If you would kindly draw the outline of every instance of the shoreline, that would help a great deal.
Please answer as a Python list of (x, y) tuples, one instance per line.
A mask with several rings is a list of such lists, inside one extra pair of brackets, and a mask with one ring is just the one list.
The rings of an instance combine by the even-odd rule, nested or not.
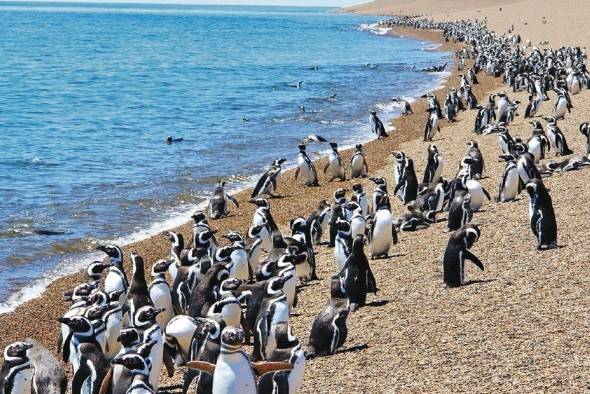
[[(55, 279), (41, 295), (19, 305), (11, 312), (0, 314), (0, 325), (4, 330), (0, 343), (1, 348), (22, 337), (21, 330), (26, 328), (26, 336), (33, 337), (54, 352), (58, 329), (57, 319), (67, 310), (67, 305), (62, 299), (62, 294), (78, 283), (85, 281), (85, 272), (81, 271)], [(283, 172), (278, 191), (284, 198), (270, 200), (273, 215), (281, 230), (285, 231), (288, 221), (299, 214), (308, 215), (320, 200), (332, 198), (332, 192), (339, 187), (346, 187), (350, 189), (352, 184), (360, 180), (327, 183), (320, 170), (318, 174), (321, 187), (307, 188), (299, 184), (293, 184), (294, 168)], [(368, 160), (371, 174), (391, 169), (391, 151), (397, 148), (401, 143), (421, 138), (426, 106), (422, 99), (411, 103), (415, 114), (406, 116), (400, 115), (388, 122), (390, 137), (384, 140), (371, 140), (362, 145)], [(252, 217), (255, 207), (248, 203), (251, 188), (248, 187), (232, 195), (240, 202), (240, 210), (233, 209), (228, 217), (211, 222), (212, 227), (222, 233), (231, 229), (246, 233)], [(122, 247), (126, 256), (134, 250), (144, 257), (149, 268), (156, 260), (169, 257), (170, 243), (162, 235), (155, 235)], [(444, 42), (439, 32), (418, 30), (398, 27), (390, 29), (389, 34), (396, 36), (428, 41), (441, 45), (432, 50), (454, 52), (453, 44)], [(457, 73), (454, 69), (433, 93), (439, 95), (458, 82)], [(192, 220), (170, 230), (181, 232), (186, 239), (190, 239)], [(353, 148), (339, 151), (345, 163), (350, 159)], [(488, 85), (483, 80), (476, 91), (476, 95), (488, 90)], [(366, 178), (360, 181), (369, 193), (373, 188), (371, 182)], [(324, 166), (326, 156), (314, 161), (318, 170)], [(321, 259), (317, 265), (331, 267), (331, 261)], [(125, 258), (125, 269), (131, 273), (130, 262)], [(307, 340), (306, 336), (298, 335), (304, 344)], [(30, 319), (38, 314), (43, 311), (40, 319)], [(440, 122), (442, 127), (447, 122)], [(321, 277), (326, 280), (326, 274)]]
[[(90, 260), (102, 258), (102, 253), (90, 252), (85, 252), (68, 258), (76, 267), (63, 274), (57, 274), (59, 268), (64, 268), (64, 261), (60, 262), (57, 267), (49, 271), (47, 275), (33, 281), (33, 283), (13, 294), (14, 299), (10, 299), (4, 304), (0, 305), (0, 319), (3, 315), (15, 312), (18, 308), (35, 299), (43, 296), (50, 286), (55, 282), (68, 277), (76, 275), (83, 271)], [(136, 245), (158, 236), (163, 231), (174, 231), (192, 225), (192, 221), (187, 219), (195, 210), (205, 210), (208, 202), (208, 196), (203, 196), (204, 201), (189, 207), (185, 206), (172, 214), (168, 218), (153, 222), (143, 229), (137, 229), (126, 235), (108, 242), (119, 245), (126, 251), (134, 249)], [(418, 34), (414, 37), (402, 28), (382, 28), (388, 31), (384, 34), (377, 34), (372, 27), (377, 24), (373, 24), (368, 26), (365, 32), (381, 36), (391, 36), (419, 41), (427, 41), (438, 45), (434, 48), (423, 48), (427, 51), (448, 52), (452, 54), (451, 45), (445, 46), (443, 42), (437, 40), (437, 34)], [(243, 192), (249, 194), (262, 172), (245, 176), (250, 180), (231, 183), (225, 188), (230, 194), (235, 195)], [(355, 142), (339, 147), (339, 151), (343, 155), (353, 153), (355, 143), (367, 144), (373, 140), (371, 135), (364, 138), (356, 138)], [(388, 133), (394, 132), (395, 121), (402, 116), (397, 110), (386, 118), (380, 117), (386, 125)], [(435, 84), (436, 90), (426, 90), (421, 93), (428, 93), (441, 90), (447, 83), (451, 74), (446, 71), (447, 75), (439, 77)], [(317, 163), (329, 153), (329, 147), (323, 145), (321, 150), (316, 152), (322, 156), (313, 161)], [(296, 168), (295, 164), (284, 169), (283, 174)], [(412, 97), (412, 105), (420, 99), (419, 95)], [(29, 295), (25, 294), (30, 291), (35, 294)], [(389, 103), (385, 102), (377, 105), (386, 105)], [(450, 64), (452, 67), (452, 58)]]

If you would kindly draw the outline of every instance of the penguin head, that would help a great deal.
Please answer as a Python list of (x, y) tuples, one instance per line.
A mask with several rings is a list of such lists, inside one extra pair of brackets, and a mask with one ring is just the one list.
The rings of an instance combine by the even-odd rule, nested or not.
[(162, 259), (153, 264), (151, 274), (152, 277), (155, 277), (165, 273), (173, 262), (172, 260), (164, 260)]
[(125, 328), (121, 330), (119, 335), (116, 340), (125, 347), (130, 347), (139, 343), (140, 341), (140, 336), (138, 330), (134, 328)]
[(221, 336), (221, 346), (223, 351), (228, 352), (236, 352), (240, 350), (244, 341), (245, 337), (244, 331), (240, 327), (228, 326), (223, 329)]
[(231, 246), (225, 246), (218, 248), (215, 254), (215, 260), (218, 262), (228, 263), (231, 259), (231, 254), (236, 250)]
[(281, 167), (281, 166), (286, 160), (285, 158), (281, 158), (279, 159), (275, 159), (272, 164), (272, 166), (277, 167)]
[(87, 274), (89, 278), (94, 279), (96, 280), (100, 278), (102, 272), (107, 268), (112, 266), (112, 264), (108, 263), (104, 263), (100, 261), (93, 261), (95, 262), (90, 263), (87, 268)]
[(363, 148), (362, 144), (357, 144), (355, 147), (356, 150), (358, 151), (362, 151), (363, 149)]
[(342, 232), (346, 232), (350, 231), (351, 227), (350, 223), (346, 220), (339, 218), (336, 219), (335, 225), (339, 232), (342, 231)]
[(346, 195), (347, 189), (345, 188), (340, 188), (336, 190), (335, 190), (333, 194), (333, 197), (335, 201), (338, 201), (344, 199)]
[(543, 119), (551, 126), (555, 126), (557, 123), (557, 121), (555, 117), (547, 117)]
[(376, 111), (372, 110), (368, 112), (371, 114), (369, 115), (376, 116)]
[(289, 226), (293, 235), (297, 234), (298, 233), (303, 233), (306, 231), (307, 227), (307, 223), (305, 219), (301, 217), (300, 217), (293, 219), (289, 222)]
[[(398, 151), (393, 151), (391, 152), (397, 162), (405, 162), (406, 157), (404, 152)], [(371, 177), (370, 179), (372, 180)]]
[(154, 323), (157, 315), (166, 310), (163, 308), (156, 308), (150, 305), (146, 305), (138, 309), (135, 314), (135, 327), (141, 328)]
[(133, 376), (138, 375), (149, 376), (150, 369), (144, 357), (143, 357), (137, 353), (131, 352), (115, 357), (111, 362), (111, 364), (116, 365), (122, 365), (130, 371)]
[(360, 207), (357, 202), (352, 201), (348, 201), (345, 206), (348, 211), (353, 212), (360, 208)]
[(237, 292), (240, 286), (244, 285), (244, 281), (241, 280), (237, 278), (227, 278), (221, 282), (220, 289), (220, 293), (230, 295), (233, 293), (231, 292)]
[(477, 142), (473, 140), (469, 140), (467, 143), (467, 147), (468, 146), (471, 148), (478, 148), (478, 144)]
[(478, 226), (474, 224), (469, 223), (464, 226), (460, 231), (462, 232), (463, 241), (467, 249), (471, 248), (475, 242), (477, 242), (481, 234), (481, 232)]
[(438, 149), (436, 145), (434, 144), (430, 144), (428, 148), (428, 152), (434, 153), (438, 153)]
[(364, 235), (362, 234), (357, 234), (354, 239), (353, 241), (352, 250), (353, 253), (358, 254), (364, 253)]
[(516, 160), (516, 159), (513, 154), (505, 154), (498, 156), (501, 159), (507, 162), (512, 162)]
[(546, 190), (543, 183), (540, 179), (532, 178), (526, 185), (526, 189), (530, 196), (532, 196), (538, 194), (543, 191)]
[(115, 245), (98, 245), (95, 249), (103, 252), (108, 255), (112, 263), (121, 263), (123, 260), (123, 253), (120, 247)]
[(267, 294), (275, 294), (281, 292), (286, 282), (293, 277), (293, 273), (287, 273), (270, 279), (269, 278), (267, 289)]
[(207, 224), (207, 220), (204, 212), (200, 211), (197, 211), (190, 217), (194, 220), (195, 224), (203, 224), (201, 223)]
[(336, 142), (330, 142), (329, 144), (332, 149), (332, 150), (337, 151), (337, 148), (338, 146)]
[(86, 336), (92, 336), (94, 332), (93, 326), (91, 322), (88, 318), (81, 316), (73, 316), (71, 317), (62, 317), (58, 319), (59, 322), (68, 326), (72, 332)]
[(257, 198), (249, 201), (250, 203), (255, 205), (260, 208), (265, 208), (270, 209), (270, 205), (267, 199), (261, 198)]
[(31, 343), (19, 341), (20, 342), (15, 342), (10, 344), (5, 348), (4, 353), (4, 361), (13, 361), (27, 359), (27, 351), (33, 347)]
[(383, 177), (370, 177), (369, 179), (377, 185), (377, 186), (384, 185), (386, 186), (387, 184), (387, 182), (385, 178)]
[(263, 229), (267, 228), (266, 227), (266, 223), (265, 223), (258, 225), (254, 225), (249, 228), (248, 233), (248, 237), (255, 239), (259, 238), (261, 236)]
[(242, 235), (237, 231), (229, 231), (227, 234), (223, 235), (223, 238), (225, 238), (231, 242), (234, 243), (236, 242), (244, 244), (244, 239)]
[(362, 184), (358, 183), (356, 183), (352, 185), (352, 188), (353, 192), (358, 193), (364, 192), (363, 191), (363, 189)]
[(299, 144), (298, 147), (299, 151), (303, 153), (305, 153), (306, 149), (306, 148), (305, 144)]
[(89, 307), (85, 312), (85, 316), (91, 321), (96, 321), (101, 319), (104, 313), (108, 311), (109, 307), (108, 303), (103, 305), (94, 305)]
[(91, 293), (89, 299), (88, 297), (88, 302), (92, 305), (104, 305), (108, 303), (110, 298), (108, 294), (103, 291), (99, 290), (93, 290)]

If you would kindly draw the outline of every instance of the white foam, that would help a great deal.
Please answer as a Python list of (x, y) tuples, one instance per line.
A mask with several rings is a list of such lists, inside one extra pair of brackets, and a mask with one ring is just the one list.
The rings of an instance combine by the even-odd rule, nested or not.
[(383, 27), (378, 23), (374, 23), (372, 24), (363, 24), (359, 25), (359, 30), (362, 31), (367, 31), (373, 34), (380, 35), (386, 35), (392, 29), (389, 27)]

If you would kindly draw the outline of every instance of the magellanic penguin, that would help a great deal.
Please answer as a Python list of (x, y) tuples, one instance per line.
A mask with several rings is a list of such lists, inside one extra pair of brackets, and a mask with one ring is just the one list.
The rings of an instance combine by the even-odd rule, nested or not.
[(116, 291), (119, 295), (119, 304), (124, 305), (129, 284), (127, 278), (123, 265), (123, 253), (120, 247), (113, 245), (99, 245), (96, 249), (105, 253), (109, 258), (110, 266), (104, 282), (104, 291), (109, 295)]
[(401, 114), (406, 115), (413, 114), (413, 109), (412, 111), (411, 104), (406, 100), (401, 98), (395, 97), (397, 98), (392, 98), (391, 101), (396, 103), (399, 105)]
[(129, 323), (131, 327), (135, 327), (136, 317), (136, 311), (145, 306), (153, 306), (146, 280), (145, 273), (145, 267), (143, 258), (135, 252), (130, 253), (133, 266), (133, 273), (132, 279), (127, 296), (127, 303), (129, 307)]
[(367, 217), (369, 214), (369, 206), (368, 199), (366, 193), (363, 189), (363, 184), (357, 183), (352, 185), (352, 192), (351, 201), (357, 203), (361, 209), (363, 217)]
[(308, 359), (320, 356), (333, 355), (345, 342), (347, 337), (348, 331), (346, 322), (349, 312), (347, 303), (343, 304), (333, 302), (330, 300), (323, 308), (314, 320), (311, 330), (308, 345), (305, 352)]
[(348, 297), (350, 302), (350, 310), (353, 311), (360, 307), (365, 306), (367, 293), (377, 293), (377, 285), (369, 264), (368, 260), (364, 252), (364, 235), (359, 234), (355, 236), (352, 246), (351, 252), (344, 266), (339, 274), (344, 290)]
[(229, 277), (229, 270), (223, 263), (217, 263), (212, 265), (203, 278), (192, 291), (188, 311), (188, 315), (194, 318), (207, 316), (206, 315), (212, 304), (216, 302), (220, 298), (219, 289), (222, 282)]
[(587, 145), (586, 152), (588, 154), (590, 154), (590, 123), (588, 122), (584, 122), (580, 124), (579, 128), (580, 132), (586, 139), (586, 147)]
[(428, 155), (427, 162), (422, 182), (423, 184), (437, 183), (442, 174), (443, 164), (443, 157), (438, 151), (437, 147), (432, 143), (428, 148)]
[(473, 211), (471, 207), (471, 195), (467, 192), (461, 191), (457, 191), (453, 200), (450, 205), (449, 209), (448, 220), (448, 230), (453, 231), (457, 230), (463, 226), (471, 221), (473, 217)]
[(34, 346), (28, 350), (27, 354), (34, 371), (33, 382), (33, 393), (38, 394), (65, 394), (67, 390), (67, 376), (63, 367), (48, 349), (32, 338), (26, 338), (25, 342)]
[(313, 243), (317, 245), (321, 242), (323, 233), (325, 233), (331, 218), (332, 209), (329, 202), (327, 200), (323, 200), (318, 203), (316, 210), (311, 213), (307, 220), (310, 226), (311, 235)]
[(481, 233), (477, 225), (467, 224), (451, 234), (444, 253), (443, 262), (443, 276), (444, 282), (447, 287), (458, 287), (466, 284), (464, 272), (465, 266), (465, 260), (470, 260), (483, 271), (484, 267), (481, 261), (469, 250), (479, 238)]
[(368, 164), (365, 156), (363, 152), (363, 148), (362, 144), (357, 144), (355, 147), (355, 151), (348, 164), (351, 172), (351, 178), (367, 177), (369, 171)]
[(514, 156), (510, 154), (506, 154), (499, 157), (507, 162), (505, 165), (499, 186), (498, 195), (495, 200), (498, 202), (502, 202), (515, 201), (520, 191), (520, 180), (516, 163)]
[(566, 139), (562, 131), (557, 125), (557, 118), (544, 118), (548, 123), (546, 134), (557, 156), (563, 156), (568, 155), (574, 153), (568, 146)]
[(328, 161), (324, 167), (323, 171), (326, 175), (329, 182), (333, 181), (334, 179), (338, 179), (341, 181), (346, 181), (345, 168), (337, 148), (337, 143), (331, 141), (330, 145), (331, 151), (328, 157)]
[(273, 242), (272, 237), (276, 234), (274, 233), (280, 232), (275, 222), (270, 210), (270, 205), (268, 200), (260, 198), (256, 198), (258, 199), (248, 201), (250, 203), (257, 206), (257, 208), (254, 213), (252, 223), (253, 226), (263, 225), (267, 228), (262, 238), (262, 248), (269, 252), (271, 251)]
[(344, 219), (338, 218), (336, 221), (335, 226), (337, 230), (337, 234), (335, 240), (334, 254), (335, 260), (339, 270), (343, 268), (348, 258), (352, 244), (352, 230), (350, 222)]
[(151, 367), (144, 357), (137, 353), (131, 352), (117, 357), (111, 362), (115, 366), (120, 365), (129, 370), (131, 377), (131, 382), (127, 389), (126, 394), (152, 394), (156, 392), (149, 382), (149, 376), (151, 369)]
[(352, 216), (350, 220), (351, 230), (351, 235), (353, 238), (353, 240), (356, 235), (360, 234), (364, 236), (366, 233), (366, 220), (361, 207), (355, 201), (351, 201), (347, 203), (346, 208), (347, 210), (352, 212)]
[(294, 367), (288, 362), (265, 362), (251, 363), (249, 358), (242, 349), (242, 345), (244, 341), (244, 331), (237, 327), (225, 327), (221, 335), (221, 350), (218, 358), (215, 364), (203, 361), (192, 361), (186, 364), (190, 368), (197, 369), (213, 376), (213, 383), (212, 394), (257, 394), (258, 392), (256, 381), (256, 377), (271, 372), (285, 370), (289, 370)]
[(265, 195), (273, 198), (279, 196), (274, 194), (277, 189), (277, 185), (279, 177), (281, 173), (282, 169), (281, 165), (287, 160), (285, 159), (276, 159), (272, 164), (268, 170), (261, 176), (254, 188), (251, 195), (252, 199)]
[(369, 240), (372, 259), (377, 258), (388, 257), (389, 250), (392, 244), (397, 244), (397, 233), (393, 224), (393, 220), (390, 208), (389, 200), (385, 194), (385, 197), (377, 201), (373, 218), (370, 228), (370, 240)]
[(151, 370), (149, 374), (149, 382), (154, 391), (157, 391), (159, 386), (161, 370), (164, 362), (170, 377), (174, 373), (173, 368), (169, 359), (169, 354), (164, 352), (164, 341), (163, 332), (156, 320), (157, 315), (164, 310), (160, 308), (155, 308), (151, 305), (147, 305), (138, 309), (135, 316), (135, 327), (139, 330), (142, 337), (143, 343), (155, 342), (151, 347), (149, 353), (145, 356), (151, 365)]
[(439, 118), (437, 112), (435, 108), (428, 108), (427, 111), (429, 114), (424, 130), (423, 141), (426, 142), (432, 141), (437, 131), (440, 132)]
[(298, 145), (299, 151), (297, 164), (297, 168), (295, 174), (295, 181), (300, 177), (303, 182), (305, 186), (311, 187), (315, 186), (319, 186), (316, 169), (314, 164), (307, 154), (306, 150), (306, 146), (303, 144)]
[(558, 120), (565, 118), (566, 113), (571, 113), (571, 109), (572, 107), (566, 95), (568, 93), (561, 89), (557, 89), (558, 96), (554, 108), (553, 113), (553, 117)]
[(208, 203), (209, 215), (211, 219), (219, 219), (228, 215), (229, 213), (228, 201), (231, 201), (239, 210), (239, 204), (235, 198), (225, 192), (224, 188), (226, 183), (222, 180), (216, 184), (213, 194)]
[(369, 121), (371, 130), (371, 132), (377, 135), (377, 139), (385, 138), (389, 136), (388, 135), (386, 131), (382, 121), (380, 120), (375, 111), (370, 111)]
[(552, 249), (557, 248), (557, 227), (556, 218), (551, 197), (541, 179), (531, 179), (526, 185), (526, 189), (530, 196), (529, 213), (530, 225), (534, 235), (537, 239), (537, 246), (538, 250), (547, 249)]
[(166, 279), (165, 274), (173, 260), (159, 260), (152, 266), (151, 277), (153, 278), (152, 282), (149, 286), (149, 294), (153, 304), (157, 308), (165, 310), (155, 318), (163, 331), (167, 324), (174, 316), (174, 310), (172, 300), (172, 296), (170, 287)]
[(407, 159), (406, 165), (402, 176), (399, 181), (394, 190), (394, 195), (398, 195), (398, 193), (402, 193), (399, 196), (401, 200), (404, 204), (408, 204), (416, 199), (418, 191), (418, 182), (415, 171), (413, 161), (412, 159)]
[(394, 158), (394, 183), (397, 185), (403, 175), (404, 170), (407, 162), (407, 160), (406, 156), (404, 152), (396, 151), (392, 151), (392, 155)]
[(0, 371), (0, 393), (5, 394), (30, 394), (32, 391), (34, 370), (31, 365), (27, 352), (34, 346), (27, 342), (14, 342), (6, 347), (3, 354), (4, 362)]
[(483, 174), (485, 170), (485, 163), (477, 142), (473, 140), (468, 140), (467, 145), (469, 146), (468, 155), (474, 161), (470, 165), (470, 178), (475, 179), (481, 179)]

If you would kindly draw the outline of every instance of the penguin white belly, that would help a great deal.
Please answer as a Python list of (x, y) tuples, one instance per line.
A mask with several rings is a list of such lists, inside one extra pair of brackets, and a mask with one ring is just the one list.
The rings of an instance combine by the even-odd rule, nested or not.
[(156, 320), (163, 331), (170, 320), (171, 320), (174, 315), (173, 311), (171, 294), (169, 285), (165, 281), (151, 286), (149, 293), (150, 297), (156, 308), (164, 308), (164, 311), (160, 313), (156, 316)]
[(303, 378), (305, 367), (305, 358), (304, 351), (300, 348), (297, 352), (297, 358), (293, 366), (293, 369), (290, 371), (288, 379), (289, 387), (289, 394), (296, 394), (301, 386)]
[(532, 154), (534, 157), (535, 164), (539, 162), (541, 158), (541, 146), (538, 139), (535, 138), (528, 143), (528, 152)]
[(474, 180), (469, 180), (466, 182), (466, 186), (471, 197), (471, 202), (470, 204), (471, 208), (474, 212), (479, 210), (484, 203), (487, 199), (482, 186), (478, 181)]
[(330, 178), (336, 178), (343, 177), (344, 173), (344, 169), (340, 162), (335, 154), (330, 154), (329, 157), (329, 164), (328, 171), (327, 171)]
[[(296, 285), (297, 277), (298, 276), (294, 275), (284, 284), (283, 289), (288, 301), (289, 308), (292, 308), (295, 299), (296, 291)], [(296, 274), (296, 269), (295, 272)]]
[(557, 151), (559, 151), (557, 146), (557, 142), (556, 133), (550, 128), (548, 128), (546, 133), (551, 145), (551, 147)]
[(311, 268), (308, 262), (307, 262), (300, 264), (296, 265), (295, 270), (296, 268), (296, 277), (301, 280), (306, 281), (310, 279), (311, 275)]
[(558, 119), (562, 118), (565, 116), (567, 109), (567, 100), (565, 99), (559, 99), (558, 103), (555, 109), (555, 117)]
[(376, 212), (373, 225), (374, 227), (370, 247), (372, 255), (378, 256), (387, 254), (393, 241), (392, 230), (392, 220), (391, 213), (386, 209), (381, 209)]
[(339, 271), (343, 268), (347, 260), (350, 253), (344, 240), (338, 237), (336, 239), (334, 251), (335, 258)]
[(363, 235), (365, 234), (366, 224), (365, 220), (362, 216), (358, 215), (359, 216), (353, 216), (351, 223), (352, 234), (353, 240), (357, 234)]
[(502, 201), (511, 201), (515, 199), (518, 194), (519, 175), (516, 167), (512, 167), (509, 171), (506, 177), (506, 180), (500, 197)]
[(13, 386), (10, 392), (12, 394), (31, 394), (32, 381), (33, 375), (33, 370), (31, 366), (19, 372), (14, 376), (13, 381)]
[(361, 209), (362, 209), (362, 213), (363, 217), (366, 217), (369, 213), (368, 201), (366, 197), (367, 196), (364, 196), (358, 199), (358, 203)]
[(117, 341), (118, 338), (123, 325), (123, 318), (122, 311), (118, 310), (110, 314), (109, 314), (105, 323), (106, 328), (105, 333), (107, 340), (107, 350), (104, 355), (110, 360), (116, 356), (120, 350), (121, 346), (121, 343)]
[(231, 254), (231, 258), (233, 263), (233, 268), (230, 273), (230, 277), (236, 278), (238, 279), (248, 281), (249, 277), (248, 258), (247, 253), (243, 248), (239, 250), (235, 251)]
[(314, 175), (312, 170), (304, 158), (300, 157), (298, 159), (299, 176), (302, 180), (305, 183), (314, 181)]
[[(190, 349), (193, 335), (197, 327), (194, 321), (191, 317), (184, 315), (180, 315), (173, 318), (168, 324), (165, 329), (166, 337), (173, 338), (177, 342), (185, 362), (189, 359)], [(178, 361), (176, 366), (179, 366)]]
[(260, 263), (260, 259), (262, 252), (262, 241), (260, 241), (253, 245), (252, 249), (250, 251), (249, 259), (249, 263), (252, 268), (253, 272), (255, 272), (258, 270)]
[(124, 304), (126, 299), (125, 286), (123, 280), (119, 274), (110, 270), (104, 280), (104, 291), (108, 294), (115, 292), (122, 292), (119, 298), (120, 305)]
[(355, 176), (359, 176), (363, 174), (364, 170), (364, 162), (363, 158), (359, 155), (356, 155), (353, 159), (351, 163), (351, 170), (354, 175), (355, 173)]
[(257, 394), (257, 389), (255, 379), (248, 357), (243, 352), (237, 352), (228, 354), (224, 353), (220, 354), (217, 361), (213, 379), (213, 383), (212, 394)]
[(162, 332), (158, 325), (156, 330), (149, 329), (150, 333), (148, 337), (144, 337), (144, 342), (148, 342), (155, 339), (156, 343), (152, 348), (149, 357), (152, 367), (150, 372), (149, 381), (155, 392), (157, 392), (159, 385), (161, 370), (163, 362), (163, 337)]

